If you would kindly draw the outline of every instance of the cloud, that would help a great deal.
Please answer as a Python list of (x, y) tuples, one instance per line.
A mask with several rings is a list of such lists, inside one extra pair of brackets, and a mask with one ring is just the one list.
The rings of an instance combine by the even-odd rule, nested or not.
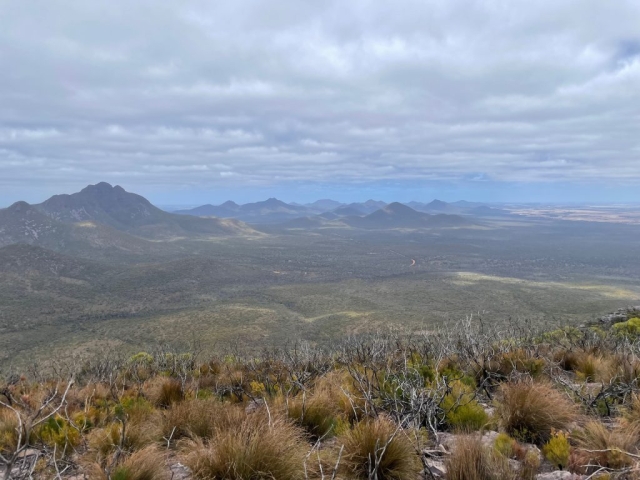
[(132, 189), (142, 185), (184, 188), (206, 188), (242, 186), (285, 187), (293, 182), (354, 185), (389, 181), (506, 182), (603, 182), (609, 185), (640, 182), (640, 33), (640, 4), (634, 0), (605, 3), (595, 0), (521, 2), (483, 1), (403, 1), (386, 4), (363, 0), (317, 2), (240, 0), (236, 2), (105, 1), (71, 2), (52, 0), (45, 2), (0, 2), (0, 189), (32, 189), (81, 185), (102, 180), (119, 182)]

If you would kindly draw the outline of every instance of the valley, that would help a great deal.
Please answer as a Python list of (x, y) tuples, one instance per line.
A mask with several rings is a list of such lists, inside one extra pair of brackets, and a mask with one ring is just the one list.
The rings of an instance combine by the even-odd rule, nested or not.
[[(581, 222), (511, 215), (485, 216), (418, 212), (403, 204), (391, 204), (371, 213), (305, 224), (289, 219), (280, 223), (246, 224), (236, 219), (221, 220), (170, 214), (156, 209), (139, 219), (126, 211), (141, 212), (140, 200), (115, 191), (115, 200), (103, 186), (103, 204), (120, 204), (117, 221), (92, 199), (83, 218), (65, 216), (70, 204), (58, 201), (63, 213), (22, 204), (1, 211), (4, 246), (0, 250), (0, 363), (5, 367), (34, 360), (91, 354), (97, 348), (120, 348), (133, 353), (160, 341), (177, 345), (197, 341), (208, 349), (236, 346), (246, 349), (280, 346), (288, 342), (307, 341), (321, 345), (353, 333), (393, 328), (408, 332), (426, 330), (474, 314), (496, 323), (517, 319), (552, 324), (584, 324), (619, 306), (640, 304), (640, 247), (636, 241), (639, 226), (615, 223)], [(212, 233), (211, 223), (222, 229)]]

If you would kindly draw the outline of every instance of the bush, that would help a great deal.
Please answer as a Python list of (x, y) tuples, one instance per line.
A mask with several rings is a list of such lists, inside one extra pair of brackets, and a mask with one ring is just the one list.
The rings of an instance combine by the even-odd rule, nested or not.
[(414, 480), (421, 471), (421, 465), (415, 450), (405, 434), (397, 425), (387, 418), (382, 416), (375, 419), (366, 419), (355, 425), (353, 429), (346, 432), (338, 437), (338, 445), (344, 445), (344, 451), (342, 464), (349, 474), (358, 479), (368, 479), (371, 471), (375, 469), (377, 463), (377, 480)]
[(447, 480), (508, 480), (517, 478), (516, 474), (512, 471), (506, 458), (491, 448), (485, 447), (482, 442), (481, 437), (474, 435), (472, 436), (462, 436), (457, 439), (452, 455), (448, 457), (445, 463), (447, 474)]
[(640, 318), (635, 317), (623, 322), (617, 323), (613, 325), (613, 330), (616, 335), (634, 340), (640, 336)]
[(576, 405), (549, 384), (524, 381), (523, 382), (502, 384), (500, 391), (500, 401), (497, 405), (496, 412), (500, 422), (506, 432), (516, 439), (527, 442), (542, 444), (549, 440), (553, 430), (565, 430), (576, 417)]
[(513, 445), (517, 442), (508, 435), (504, 433), (500, 433), (496, 438), (494, 442), (494, 449), (502, 455), (507, 458), (512, 458), (515, 449)]
[(562, 432), (554, 432), (548, 442), (544, 445), (542, 450), (545, 457), (548, 461), (561, 470), (565, 469), (568, 466), (570, 453), (570, 445), (566, 433)]
[(459, 383), (454, 385), (451, 393), (446, 395), (441, 403), (441, 407), (445, 413), (445, 419), (449, 427), (455, 430), (468, 432), (478, 430), (484, 427), (490, 419), (483, 408), (475, 399), (469, 388)]
[(240, 421), (227, 424), (223, 421), (218, 425), (210, 443), (206, 444), (199, 440), (190, 443), (189, 452), (184, 459), (184, 463), (192, 470), (194, 479), (219, 480), (257, 480), (261, 479), (298, 480), (304, 478), (303, 470), (305, 450), (301, 432), (287, 420), (277, 417), (270, 420), (262, 411), (247, 415)]

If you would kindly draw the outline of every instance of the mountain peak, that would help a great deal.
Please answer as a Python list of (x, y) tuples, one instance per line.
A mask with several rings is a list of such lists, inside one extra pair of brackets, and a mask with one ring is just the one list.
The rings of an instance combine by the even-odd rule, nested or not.
[(8, 211), (15, 213), (22, 213), (31, 208), (31, 205), (24, 201), (17, 201), (7, 208)]
[(408, 213), (416, 213), (416, 211), (410, 207), (399, 202), (394, 202), (389, 204), (382, 209), (383, 210), (389, 213), (399, 214)]

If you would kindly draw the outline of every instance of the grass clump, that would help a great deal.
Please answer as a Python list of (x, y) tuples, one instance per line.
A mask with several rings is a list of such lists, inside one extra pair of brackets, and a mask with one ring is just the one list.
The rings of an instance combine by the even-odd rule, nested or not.
[(503, 384), (500, 389), (500, 401), (497, 405), (496, 413), (502, 426), (508, 434), (521, 441), (542, 445), (550, 439), (553, 431), (567, 429), (569, 425), (576, 417), (576, 406), (567, 398), (547, 383), (540, 383), (528, 381)]
[(469, 435), (458, 438), (452, 454), (446, 461), (447, 480), (514, 480), (518, 477), (510, 468), (508, 460), (494, 449), (486, 447), (482, 442), (481, 437), (476, 435)]
[(271, 419), (263, 412), (256, 412), (245, 416), (236, 424), (224, 425), (224, 421), (216, 429), (213, 439), (208, 444), (199, 439), (191, 443), (189, 447), (190, 452), (184, 457), (184, 463), (192, 470), (194, 479), (213, 480), (298, 480), (304, 478), (303, 463), (305, 454), (300, 430), (287, 420), (280, 417)]
[[(347, 472), (352, 478), (361, 479), (377, 478), (379, 480), (414, 480), (421, 471), (421, 465), (414, 448), (402, 429), (386, 417), (381, 416), (374, 419), (364, 419), (348, 431), (338, 437), (338, 445), (344, 445), (344, 451), (342, 464)], [(369, 476), (375, 471), (376, 477)]]
[(135, 452), (122, 463), (108, 473), (93, 471), (91, 478), (95, 478), (115, 480), (168, 480), (170, 477), (168, 471), (165, 466), (165, 462), (163, 456), (153, 445), (144, 449)]
[(581, 429), (576, 431), (572, 435), (577, 447), (575, 456), (577, 457), (575, 463), (582, 465), (593, 465), (613, 469), (620, 469), (631, 466), (634, 462), (632, 455), (638, 454), (637, 442), (640, 433), (637, 425), (620, 426), (610, 429), (598, 421), (590, 421)]

